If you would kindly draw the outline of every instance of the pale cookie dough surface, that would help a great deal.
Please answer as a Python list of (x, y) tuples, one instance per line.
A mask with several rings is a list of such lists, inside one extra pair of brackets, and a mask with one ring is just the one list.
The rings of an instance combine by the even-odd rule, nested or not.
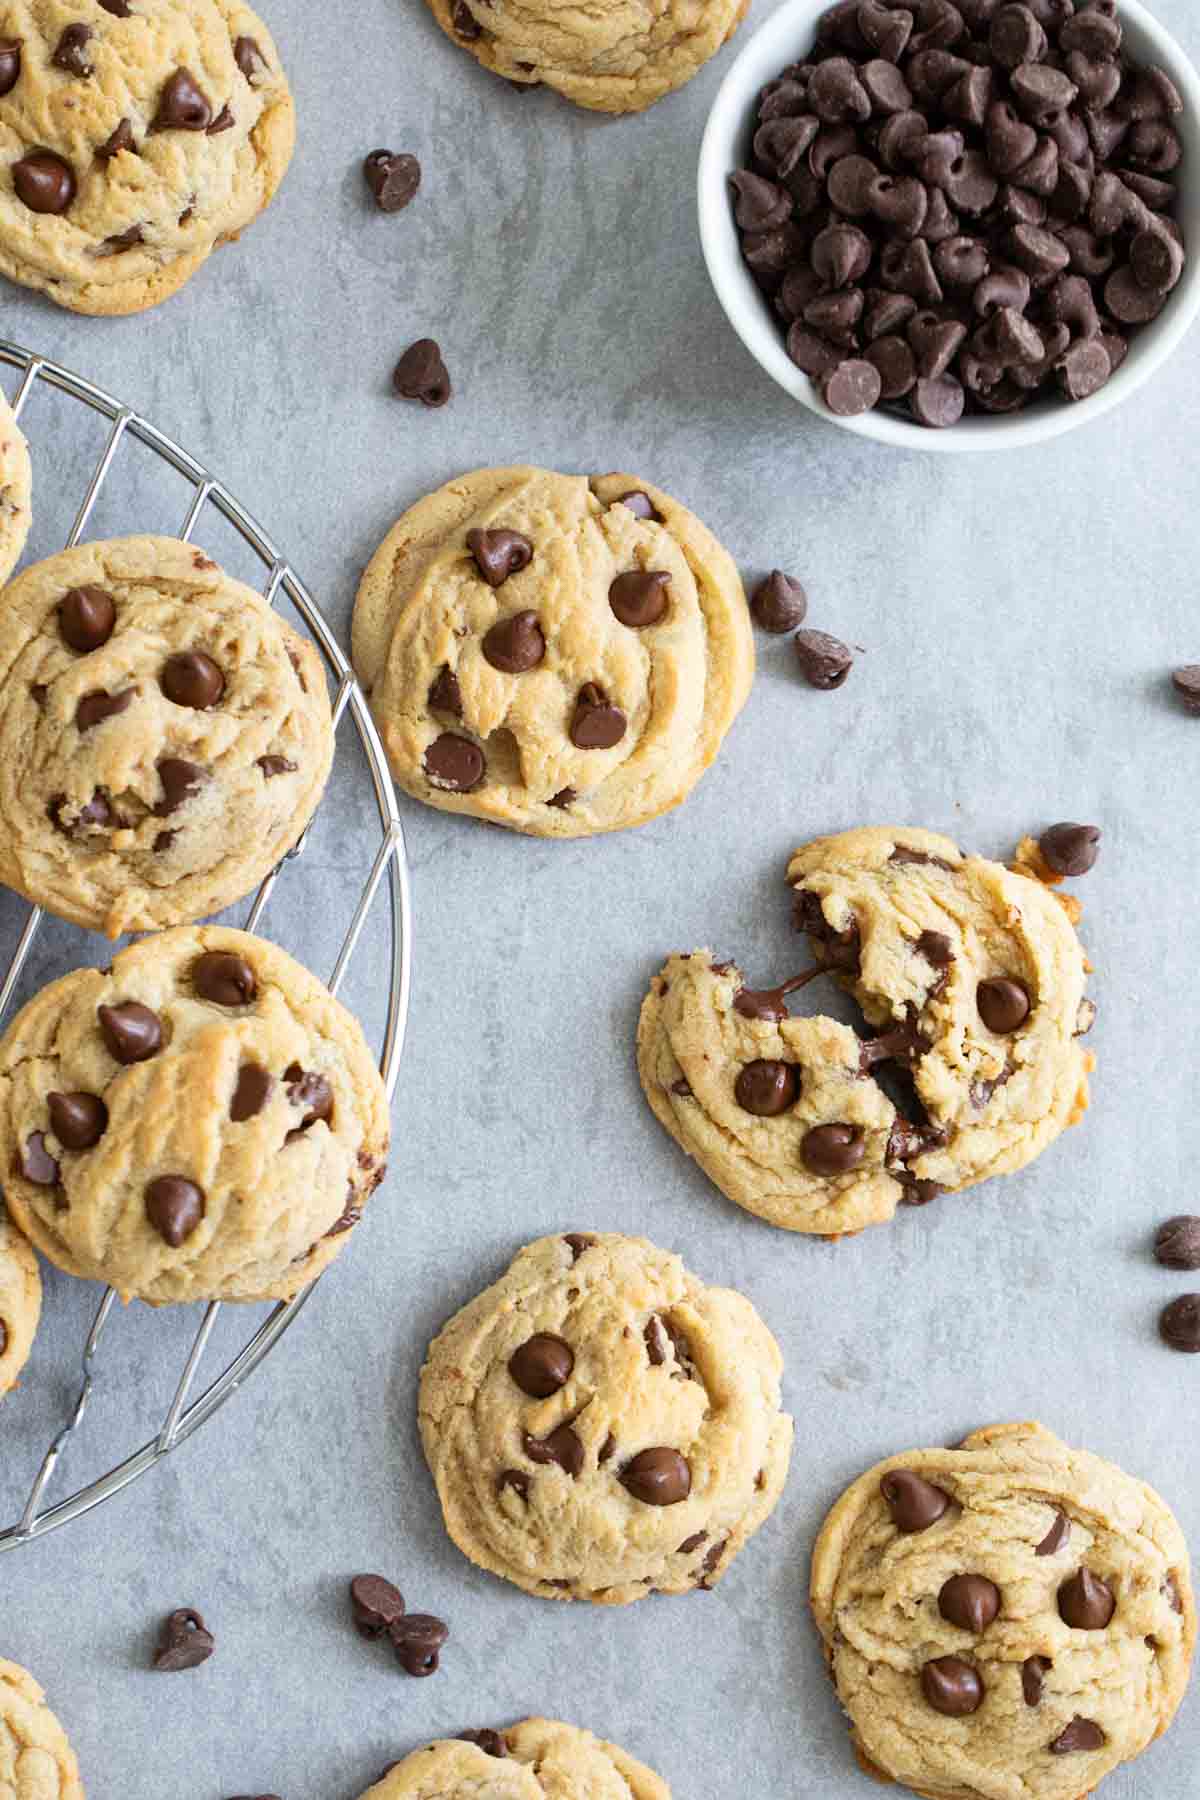
[(14, 1663), (0, 1660), (0, 1800), (83, 1800), (84, 1794), (76, 1758), (58, 1721), (45, 1703), (43, 1691), (27, 1672)]
[[(324, 670), (315, 649), (275, 614), (259, 594), (228, 576), (197, 548), (172, 539), (138, 537), (86, 544), (27, 569), (5, 592), (0, 609), (0, 880), (56, 914), (112, 936), (186, 922), (217, 912), (251, 891), (298, 839), (322, 795), (332, 759), (333, 737)], [(97, 589), (111, 604), (116, 618), (107, 640), (82, 652), (64, 637), (64, 604), (69, 593)], [(223, 689), (208, 706), (180, 703), (166, 692), (171, 658), (198, 653), (215, 663)], [(87, 708), (95, 695), (132, 696), (121, 712), (89, 724)]]
[[(773, 1509), (786, 1479), (793, 1429), (779, 1399), (782, 1361), (776, 1342), (748, 1301), (733, 1290), (705, 1287), (673, 1256), (640, 1239), (616, 1234), (547, 1237), (522, 1249), (505, 1275), (455, 1316), (433, 1342), (421, 1380), (419, 1411), (423, 1441), (450, 1535), (472, 1561), (542, 1597), (623, 1604), (652, 1592), (677, 1593), (714, 1585)], [(636, 1458), (659, 1450), (678, 1474), (681, 1458), (691, 1490), (667, 1503), (651, 1503), (627, 1487)], [(563, 1383), (539, 1398), (520, 1385), (510, 1360), (536, 1337), (557, 1340)]]
[[(236, 930), (184, 927), (139, 941), (116, 955), (110, 971), (78, 970), (49, 985), (23, 1009), (0, 1041), (0, 1160), (8, 1205), (18, 1225), (48, 1258), (71, 1274), (112, 1284), (124, 1296), (159, 1302), (288, 1298), (337, 1256), (383, 1173), (389, 1134), (386, 1095), (359, 1025), (314, 976), (272, 944)], [(55, 1111), (57, 1094), (87, 1107), (99, 1136), (82, 1148), (65, 1142)], [(180, 1178), (200, 1194), (157, 1203), (156, 1182)], [(150, 1053), (138, 1061), (120, 1061), (111, 1040), (114, 1029), (123, 1045)], [(173, 1244), (166, 1233), (173, 1218), (184, 1234)]]
[(0, 1204), (0, 1396), (13, 1388), (28, 1357), (36, 1331), (41, 1307), (41, 1283), (35, 1255), (27, 1241), (16, 1229)]
[[(959, 1449), (918, 1451), (891, 1458), (860, 1477), (834, 1506), (815, 1546), (812, 1569), (812, 1606), (840, 1699), (849, 1716), (856, 1747), (867, 1764), (933, 1800), (1079, 1800), (1121, 1763), (1136, 1756), (1169, 1725), (1186, 1687), (1197, 1630), (1186, 1545), (1172, 1512), (1151, 1488), (1091, 1453), (1072, 1449), (1038, 1424), (1011, 1424), (977, 1431)], [(947, 1716), (927, 1703), (920, 1678), (924, 1665), (949, 1656), (972, 1665), (982, 1685), (982, 1704), (967, 1716)], [(900, 1531), (880, 1483), (893, 1470), (911, 1471), (949, 1498), (942, 1515), (924, 1529)], [(965, 1574), (980, 1576), (998, 1590), (999, 1610), (981, 1632), (947, 1620), (938, 1604), (945, 1582)], [(1107, 1585), (1116, 1603), (1107, 1626), (1087, 1629), (1064, 1622), (1058, 1594), (1082, 1570)], [(1067, 1744), (1103, 1737), (1094, 1747), (1050, 1749), (1068, 1731)]]
[[(93, 0), (4, 0), (0, 5), (0, 39), (20, 42), (20, 67), (15, 84), (0, 99), (0, 273), (43, 292), (66, 308), (88, 314), (127, 314), (152, 306), (178, 290), (217, 246), (234, 238), (270, 201), (286, 170), (294, 140), (294, 107), (276, 48), (262, 19), (237, 0), (127, 0), (125, 16)], [(54, 178), (70, 201), (62, 210), (34, 211), (19, 192), (19, 162), (48, 151), (68, 170)], [(172, 105), (173, 84), (182, 69), (193, 83), (188, 106)], [(64, 47), (63, 33), (82, 26), (91, 34), (81, 42), (69, 36)]]
[(29, 532), (32, 514), (32, 473), (27, 443), (5, 397), (0, 393), (0, 584), (6, 580), (19, 559)]
[(459, 1739), (440, 1740), (413, 1753), (389, 1770), (362, 1800), (670, 1800), (670, 1790), (659, 1777), (616, 1745), (602, 1741), (586, 1730), (557, 1721), (531, 1717), (503, 1731), (479, 1733), (491, 1749)]
[(619, 114), (639, 111), (688, 82), (730, 38), (747, 10), (748, 0), (603, 0), (588, 6), (570, 0), (428, 0), (445, 33), (491, 71), (521, 85), (544, 84), (583, 107)]
[[(1091, 1021), (1082, 948), (1062, 904), (1041, 883), (980, 857), (965, 857), (950, 840), (919, 829), (867, 828), (814, 842), (794, 855), (787, 876), (797, 893), (797, 923), (808, 934), (819, 963), (853, 992), (878, 1043), (862, 1041), (851, 1028), (826, 1017), (746, 1017), (737, 1004), (746, 981), (737, 964), (715, 962), (709, 950), (671, 957), (643, 1003), (638, 1035), (639, 1072), (646, 1096), (658, 1119), (726, 1195), (748, 1210), (783, 1228), (831, 1236), (889, 1220), (900, 1202), (918, 1203), (1024, 1167), (1086, 1109), (1090, 1056), (1078, 1037)], [(788, 1064), (795, 1093), (780, 1113), (763, 1117), (740, 1104), (737, 1083), (749, 1064)], [(979, 983), (998, 978), (1022, 983), (1031, 1005), (1017, 1030), (1000, 1034), (983, 1023), (977, 999)], [(810, 1132), (842, 1127), (854, 1144), (848, 1167), (815, 1167)], [(873, 1073), (886, 1065), (911, 1075), (913, 1089), (900, 1111)]]
[[(353, 622), (354, 661), (382, 734), (396, 782), (420, 801), (542, 836), (573, 837), (641, 824), (680, 803), (712, 761), (748, 693), (755, 667), (752, 633), (742, 584), (731, 558), (693, 514), (665, 494), (633, 476), (576, 477), (522, 467), (476, 471), (446, 485), (405, 513), (373, 558), (359, 591)], [(494, 625), (526, 611), (536, 614), (546, 651), (538, 664), (518, 674), (501, 671), (484, 655), (484, 637)], [(647, 571), (669, 575), (666, 610), (656, 623), (635, 628), (616, 617), (608, 595), (615, 578)], [(517, 530), (533, 545), (530, 563), (494, 588), (485, 581), (466, 540), (471, 530)], [(591, 684), (624, 715), (624, 731), (609, 747), (579, 748), (570, 737), (582, 691)], [(485, 768), (471, 791), (452, 791), (430, 768), (430, 749), (445, 735), (481, 750)], [(621, 499), (632, 492), (647, 496), (659, 518), (640, 518)], [(445, 704), (445, 671), (456, 681), (458, 710)]]

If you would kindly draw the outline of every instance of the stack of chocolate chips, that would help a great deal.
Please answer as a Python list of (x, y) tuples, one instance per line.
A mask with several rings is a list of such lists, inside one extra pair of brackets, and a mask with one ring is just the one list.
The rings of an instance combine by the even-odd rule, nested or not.
[(811, 58), (788, 67), (760, 95), (751, 166), (732, 175), (735, 214), (746, 262), (785, 325), (789, 355), (819, 386), (830, 410), (847, 416), (880, 404), (904, 407), (924, 427), (950, 427), (967, 412), (1013, 413), (1043, 392), (1078, 401), (1097, 392), (1125, 359), (1129, 337), (1159, 314), (1184, 271), (1184, 245), (1173, 214), (1183, 144), (1171, 121), (1183, 104), (1167, 74), (1127, 59), (1115, 0), (904, 0), (844, 0), (823, 16)]

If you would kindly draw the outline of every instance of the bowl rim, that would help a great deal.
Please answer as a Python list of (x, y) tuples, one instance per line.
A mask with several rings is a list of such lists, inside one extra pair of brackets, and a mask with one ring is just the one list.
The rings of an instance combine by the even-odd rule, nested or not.
[[(1099, 418), (1125, 402), (1168, 361), (1200, 313), (1200, 246), (1188, 261), (1182, 279), (1162, 315), (1143, 329), (1122, 366), (1097, 394), (1079, 403), (1052, 405), (1014, 416), (972, 418), (942, 430), (933, 430), (879, 409), (849, 418), (832, 414), (820, 399), (814, 384), (789, 358), (782, 338), (743, 262), (728, 197), (727, 179), (735, 166), (734, 145), (747, 126), (751, 97), (771, 74), (761, 74), (760, 63), (777, 71), (788, 62), (797, 36), (827, 11), (832, 0), (784, 0), (742, 45), (719, 86), (703, 133), (697, 171), (697, 207), (701, 246), (710, 281), (731, 327), (758, 364), (777, 384), (819, 418), (848, 432), (896, 447), (938, 454), (989, 453), (1051, 441)], [(1119, 0), (1119, 15), (1134, 28), (1180, 90), (1195, 134), (1200, 134), (1200, 74), (1177, 40), (1138, 0)]]

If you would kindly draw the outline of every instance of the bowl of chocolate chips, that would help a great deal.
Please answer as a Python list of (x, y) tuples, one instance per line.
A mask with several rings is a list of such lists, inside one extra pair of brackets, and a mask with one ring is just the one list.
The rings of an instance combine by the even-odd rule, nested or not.
[(968, 452), (1018, 447), (1059, 435), (1120, 404), (1163, 365), (1200, 311), (1200, 181), (1200, 77), (1169, 33), (1133, 0), (827, 0), (786, 0), (742, 49), (719, 91), (703, 140), (698, 189), (701, 238), (714, 289), (737, 333), (764, 369), (802, 404), (849, 430), (901, 447)]

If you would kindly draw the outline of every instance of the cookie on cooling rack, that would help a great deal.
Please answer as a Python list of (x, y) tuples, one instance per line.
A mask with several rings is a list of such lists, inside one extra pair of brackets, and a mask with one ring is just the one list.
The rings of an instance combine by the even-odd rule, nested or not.
[(324, 671), (317, 652), (252, 590), (231, 578), (196, 547), (169, 538), (137, 537), (82, 545), (28, 569), (6, 590), (0, 614), (0, 881), (61, 917), (112, 936), (190, 921), (213, 914), (250, 892), (299, 838), (323, 792), (332, 759), (333, 735)]
[(59, 1722), (46, 1704), (43, 1690), (26, 1671), (14, 1663), (0, 1660), (0, 1792), (17, 1800), (85, 1800), (75, 1755)]
[(545, 85), (582, 107), (614, 114), (637, 113), (690, 81), (733, 34), (747, 10), (748, 0), (638, 0), (616, 0), (601, 6), (565, 8), (548, 0), (427, 0), (441, 29), (485, 68), (520, 86)]
[(176, 928), (122, 949), (107, 972), (80, 969), (51, 984), (26, 1005), (0, 1040), (0, 1165), (11, 1215), (37, 1248), (67, 1273), (112, 1284), (122, 1295), (157, 1302), (287, 1299), (337, 1256), (383, 1174), (389, 1136), (387, 1097), (358, 1023), (318, 980), (284, 952), (256, 936), (220, 927)]
[(31, 522), (32, 475), (27, 443), (5, 397), (0, 393), (0, 584), (6, 580), (19, 559), (27, 538)]
[(27, 1241), (16, 1229), (0, 1204), (0, 1397), (13, 1388), (28, 1357), (36, 1331), (41, 1307), (41, 1282), (35, 1255)]
[(695, 516), (664, 493), (631, 476), (581, 477), (522, 467), (475, 471), (427, 496), (401, 518), (366, 569), (353, 616), (353, 654), (400, 787), (429, 804), (544, 837), (573, 837), (640, 825), (680, 803), (715, 757), (749, 690), (755, 666), (752, 635), (742, 583), (728, 554)]
[(116, 315), (143, 311), (174, 294), (218, 246), (235, 238), (269, 202), (286, 171), (294, 140), (294, 107), (276, 48), (262, 20), (238, 0), (54, 0), (10, 0), (0, 14), (0, 129), (6, 147), (0, 193), (0, 272), (81, 314)]
[(852, 992), (873, 1032), (866, 1038), (828, 1016), (789, 1017), (786, 992), (808, 976), (776, 989), (752, 989), (735, 963), (714, 960), (708, 949), (672, 957), (650, 986), (638, 1030), (638, 1073), (656, 1117), (726, 1195), (749, 1211), (790, 1230), (836, 1237), (891, 1218), (900, 1203), (918, 1204), (1025, 1166), (1084, 1114), (1093, 1059), (1080, 1040), (1096, 1014), (1085, 994), (1086, 962), (1063, 902), (1037, 880), (961, 850), (947, 838), (918, 829), (866, 828), (819, 840), (794, 854), (787, 875), (796, 895), (797, 927), (808, 935), (818, 966)]
[(704, 1286), (679, 1259), (638, 1237), (573, 1233), (540, 1240), (522, 1249), (504, 1276), (456, 1315), (433, 1342), (421, 1380), (419, 1414), (423, 1442), (451, 1538), (472, 1561), (543, 1598), (625, 1604), (653, 1592), (675, 1594), (714, 1586), (775, 1507), (786, 1478), (794, 1426), (781, 1407), (782, 1358), (775, 1340), (748, 1300), (731, 1289)]
[(856, 1749), (868, 1770), (938, 1800), (996, 1800), (1003, 1794), (1038, 1800), (1079, 1800), (1120, 1764), (1138, 1756), (1170, 1723), (1186, 1689), (1196, 1637), (1196, 1614), (1184, 1537), (1171, 1511), (1153, 1490), (1092, 1453), (1070, 1448), (1039, 1424), (1001, 1424), (975, 1432), (956, 1448), (923, 1450), (892, 1457), (857, 1480), (834, 1506), (815, 1545), (811, 1602), (839, 1698), (848, 1713)]
[(531, 1717), (503, 1730), (486, 1728), (432, 1743), (392, 1765), (361, 1800), (484, 1800), (546, 1800), (546, 1795), (588, 1796), (590, 1800), (670, 1800), (670, 1790), (659, 1777), (620, 1748), (570, 1724)]

